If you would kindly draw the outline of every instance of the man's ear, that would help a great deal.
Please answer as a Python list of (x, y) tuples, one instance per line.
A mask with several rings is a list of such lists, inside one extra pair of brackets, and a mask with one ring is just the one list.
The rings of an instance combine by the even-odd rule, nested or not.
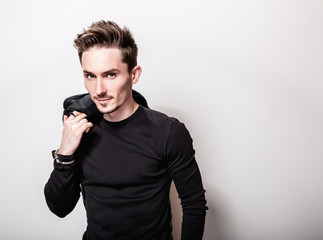
[(132, 84), (136, 84), (138, 81), (140, 77), (142, 70), (143, 69), (139, 66), (135, 66), (132, 70), (131, 72)]

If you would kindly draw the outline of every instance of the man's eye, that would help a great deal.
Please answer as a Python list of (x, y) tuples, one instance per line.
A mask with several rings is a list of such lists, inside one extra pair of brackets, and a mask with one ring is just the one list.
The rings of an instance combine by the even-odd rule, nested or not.
[(95, 76), (91, 74), (88, 74), (84, 76), (88, 79), (94, 79), (95, 77)]
[(114, 79), (116, 77), (116, 73), (108, 73), (107, 76), (107, 78), (112, 79)]

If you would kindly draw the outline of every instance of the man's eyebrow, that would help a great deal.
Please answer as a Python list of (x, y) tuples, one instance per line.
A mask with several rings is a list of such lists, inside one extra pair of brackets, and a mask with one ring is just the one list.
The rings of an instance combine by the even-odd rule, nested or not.
[(86, 70), (83, 70), (83, 73), (86, 74), (90, 74), (95, 75), (93, 73)]
[(113, 72), (120, 72), (118, 69), (114, 68), (115, 69), (111, 69), (102, 73), (103, 75)]
[[(108, 70), (102, 73), (102, 75), (103, 75), (113, 72), (120, 72), (120, 70), (115, 68)], [(85, 70), (83, 70), (83, 73), (85, 74), (89, 74), (96, 75), (91, 72), (86, 70)]]

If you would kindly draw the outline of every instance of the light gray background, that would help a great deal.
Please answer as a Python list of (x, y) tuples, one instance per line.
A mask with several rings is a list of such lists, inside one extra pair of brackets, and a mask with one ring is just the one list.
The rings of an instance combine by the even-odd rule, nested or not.
[[(58, 147), (62, 129), (61, 118), (63, 101), (65, 97), (85, 91), (77, 55), (72, 43), (76, 34), (96, 20), (112, 20), (131, 29), (139, 47), (139, 62), (143, 69), (142, 77), (135, 87), (147, 98), (151, 107), (176, 117), (185, 123), (193, 138), (197, 158), (203, 178), (209, 208), (205, 230), (205, 240), (323, 240), (323, 127), (322, 93), (323, 67), (323, 1), (316, 0), (215, 1), (147, 1), (73, 1), (14, 0), (1, 2), (0, 15), (1, 118), (0, 217), (0, 239), (8, 240), (29, 239), (80, 239), (86, 225), (85, 213), (80, 201), (73, 213), (61, 220), (48, 211), (43, 194), (43, 188), (52, 169), (51, 150)], [(178, 220), (180, 216), (178, 202), (174, 201), (175, 235), (178, 235)]]

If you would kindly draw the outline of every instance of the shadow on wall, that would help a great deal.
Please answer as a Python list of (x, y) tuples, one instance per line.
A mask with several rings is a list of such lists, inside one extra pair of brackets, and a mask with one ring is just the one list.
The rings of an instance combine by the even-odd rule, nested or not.
[[(230, 240), (228, 233), (227, 224), (225, 224), (225, 215), (218, 206), (217, 208), (209, 204), (216, 201), (207, 201), (207, 206), (208, 206), (209, 210), (207, 210), (206, 217), (205, 229), (204, 233), (203, 240)], [(170, 198), (172, 210), (173, 235), (173, 240), (181, 240), (181, 233), (182, 213), (182, 209), (178, 195), (174, 183), (172, 182), (170, 193)], [(206, 195), (207, 200), (208, 200), (208, 195)]]
[[(204, 182), (204, 187), (206, 190), (206, 195), (207, 205), (209, 209), (206, 213), (206, 220), (203, 240), (231, 240), (229, 236), (230, 230), (229, 232), (228, 225), (226, 219), (227, 214), (224, 212), (225, 210), (224, 206), (222, 206), (223, 201), (216, 196), (209, 192), (207, 187)], [(172, 210), (173, 236), (173, 240), (180, 240), (181, 238), (182, 211), (182, 209), (178, 195), (174, 183), (172, 182), (170, 193), (170, 199)], [(168, 115), (176, 118), (185, 124), (190, 125), (189, 118), (182, 110), (162, 106), (151, 106), (152, 108), (162, 112)], [(212, 204), (215, 203), (216, 205)]]
[(180, 202), (180, 199), (178, 198), (178, 194), (175, 187), (174, 183), (172, 181), (170, 192), (170, 199), (172, 211), (172, 215), (173, 233), (173, 240), (180, 240), (181, 238), (181, 232), (182, 214), (182, 210)]

